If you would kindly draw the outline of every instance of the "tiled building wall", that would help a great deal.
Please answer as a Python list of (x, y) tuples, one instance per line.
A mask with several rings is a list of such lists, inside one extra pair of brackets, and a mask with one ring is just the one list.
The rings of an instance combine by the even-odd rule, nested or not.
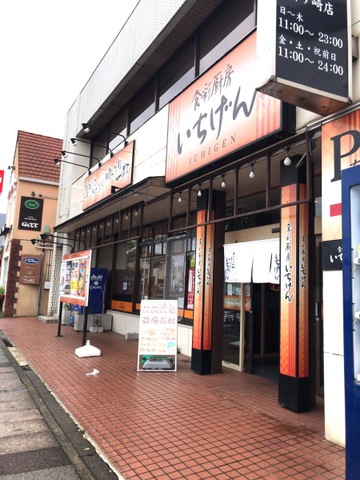
[[(89, 122), (114, 91), (120, 87), (129, 73), (146, 54), (155, 40), (159, 43), (160, 36), (166, 32), (166, 26), (178, 12), (182, 8), (187, 9), (191, 7), (192, 3), (185, 0), (173, 0), (169, 2), (159, 2), (155, 0), (142, 0), (138, 4), (131, 16), (121, 30), (113, 43), (75, 101), (68, 113), (67, 122), (65, 130), (64, 147), (68, 144), (70, 137), (76, 137), (81, 127), (81, 123)], [(59, 192), (59, 208), (57, 218), (57, 225), (65, 222), (70, 216), (70, 203), (72, 182), (68, 180), (78, 178), (84, 171), (76, 170), (70, 165), (62, 165), (62, 173)]]
[(58, 314), (59, 304), (59, 290), (60, 280), (61, 266), (63, 255), (63, 250), (59, 248), (54, 247), (53, 257), (51, 269), (51, 282), (49, 296), (47, 316), (52, 316)]

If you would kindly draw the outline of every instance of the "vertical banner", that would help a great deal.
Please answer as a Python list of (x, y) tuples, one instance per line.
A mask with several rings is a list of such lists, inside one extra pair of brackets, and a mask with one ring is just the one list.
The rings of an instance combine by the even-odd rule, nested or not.
[[(296, 377), (296, 340), (297, 336), (296, 332), (297, 298), (297, 264), (296, 260), (297, 256), (297, 239), (296, 205), (282, 209), (281, 220), (281, 295), (280, 303), (281, 309), (280, 344), (280, 373), (286, 375)], [(282, 204), (290, 203), (297, 200), (297, 185), (293, 184), (282, 188)]]
[[(203, 330), (203, 323), (204, 293), (203, 289), (204, 282), (203, 275), (204, 277), (205, 254), (205, 226), (200, 225), (196, 230), (196, 253), (195, 276), (194, 310), (193, 333), (193, 348), (200, 350), (203, 348), (202, 342)], [(200, 224), (204, 223), (206, 214), (205, 209), (197, 212), (197, 223)]]
[[(214, 240), (215, 228), (214, 224), (206, 225), (206, 248), (205, 269), (204, 302), (204, 320), (203, 343), (203, 349), (207, 350), (211, 350), (212, 346), (212, 334), (213, 312), (213, 285), (214, 263)], [(211, 211), (211, 220), (215, 219), (215, 212)]]
[[(309, 274), (308, 270), (309, 266), (309, 213), (307, 204), (303, 204), (299, 206), (299, 256), (298, 260), (299, 264), (299, 277), (298, 281), (299, 285), (299, 345), (298, 371), (298, 375), (301, 379), (309, 376), (309, 295), (309, 287), (308, 282), (309, 278)], [(299, 195), (300, 199), (306, 199), (306, 186), (300, 183), (299, 188)]]

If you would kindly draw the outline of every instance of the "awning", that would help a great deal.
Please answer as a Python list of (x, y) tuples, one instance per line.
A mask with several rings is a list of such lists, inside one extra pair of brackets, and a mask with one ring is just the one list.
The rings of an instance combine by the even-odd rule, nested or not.
[(170, 189), (164, 185), (164, 177), (151, 177), (136, 184), (130, 186), (121, 190), (117, 191), (107, 198), (91, 207), (80, 214), (54, 227), (55, 232), (59, 232), (68, 233), (109, 216), (120, 210), (125, 210), (143, 201), (147, 203), (163, 195), (170, 194)]

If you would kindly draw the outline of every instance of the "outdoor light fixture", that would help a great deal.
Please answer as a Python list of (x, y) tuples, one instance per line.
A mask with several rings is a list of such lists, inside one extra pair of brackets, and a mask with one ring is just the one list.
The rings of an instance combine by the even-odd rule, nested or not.
[(251, 179), (255, 177), (254, 167), (254, 163), (256, 162), (250, 164), (251, 168), (249, 175), (249, 179), (250, 177)]
[(201, 185), (199, 185), (199, 187), (197, 195), (199, 197), (203, 196), (202, 195)]
[(221, 186), (222, 188), (226, 188), (225, 177), (225, 175), (222, 175), (222, 179)]
[(35, 245), (39, 243), (41, 243), (44, 245), (40, 245), (44, 248), (45, 246), (44, 244), (62, 246), (66, 246), (70, 248), (71, 253), (75, 252), (73, 246), (67, 243), (58, 242), (46, 240), (46, 242), (42, 239), (40, 240), (36, 238), (37, 239), (32, 239), (30, 240), (33, 245)]
[(284, 160), (284, 165), (288, 167), (289, 166), (290, 166), (292, 162), (290, 156), (289, 158), (289, 153), (290, 147), (287, 147), (286, 150), (287, 154)]
[(89, 159), (93, 159), (97, 161), (99, 166), (101, 166), (101, 162), (98, 158), (91, 156), (86, 155), (74, 152), (66, 151), (67, 150), (62, 150), (61, 153), (63, 157), (63, 158), (67, 158), (68, 155), (74, 155), (84, 157)]
[(111, 185), (111, 194), (114, 194), (117, 190), (121, 190), (121, 188), (114, 185)]
[(138, 216), (138, 208), (136, 207), (134, 214), (136, 216)]
[(89, 142), (89, 141), (77, 138), (70, 138), (70, 140), (73, 146), (76, 146), (78, 142), (81, 142), (89, 145), (93, 144), (92, 145), (106, 149), (106, 153), (110, 154), (110, 157), (113, 157), (113, 152), (108, 146), (94, 143)]
[(89, 167), (86, 166), (81, 164), (78, 164), (64, 160), (65, 159), (54, 159), (54, 161), (55, 165), (59, 165), (61, 163), (66, 163), (77, 166), (85, 168), (88, 170), (88, 174), (90, 175), (91, 171), (90, 171)]
[(40, 237), (43, 242), (53, 242), (58, 239), (68, 240), (73, 241), (79, 241), (84, 243), (84, 248), (86, 251), (86, 245), (85, 241), (79, 238), (76, 238), (76, 239), (69, 236), (65, 237), (58, 235), (55, 236), (54, 234), (53, 234), (44, 233), (40, 234)]
[[(106, 129), (100, 128), (90, 124), (86, 123), (82, 123), (82, 127), (84, 131), (84, 133), (89, 133), (91, 130), (91, 128), (95, 128), (97, 130), (101, 131), (105, 131), (112, 134), (120, 137), (124, 140), (122, 140), (124, 143), (126, 147), (127, 143), (125, 136), (119, 133)], [(120, 143), (122, 143), (121, 141)]]
[(182, 203), (182, 196), (180, 191), (179, 194), (178, 203)]

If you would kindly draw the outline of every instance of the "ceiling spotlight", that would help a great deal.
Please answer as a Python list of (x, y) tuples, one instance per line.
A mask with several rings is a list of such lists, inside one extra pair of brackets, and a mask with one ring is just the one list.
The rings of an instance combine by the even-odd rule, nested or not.
[(284, 165), (288, 167), (289, 166), (290, 166), (292, 162), (290, 157), (289, 155), (290, 147), (286, 147), (286, 156), (284, 160)]
[(222, 175), (222, 178), (221, 187), (224, 188), (226, 187), (225, 179), (225, 175)]
[(182, 203), (182, 196), (180, 191), (179, 194), (178, 203)]
[(251, 164), (251, 169), (249, 174), (249, 178), (251, 178), (251, 179), (255, 177), (254, 166), (254, 164)]
[(84, 123), (83, 122), (82, 126), (85, 133), (89, 133), (90, 131), (90, 129), (88, 125)]
[(291, 163), (291, 158), (289, 156), (286, 156), (285, 160), (284, 158), (284, 165), (288, 167), (289, 166), (290, 166), (292, 162)]

